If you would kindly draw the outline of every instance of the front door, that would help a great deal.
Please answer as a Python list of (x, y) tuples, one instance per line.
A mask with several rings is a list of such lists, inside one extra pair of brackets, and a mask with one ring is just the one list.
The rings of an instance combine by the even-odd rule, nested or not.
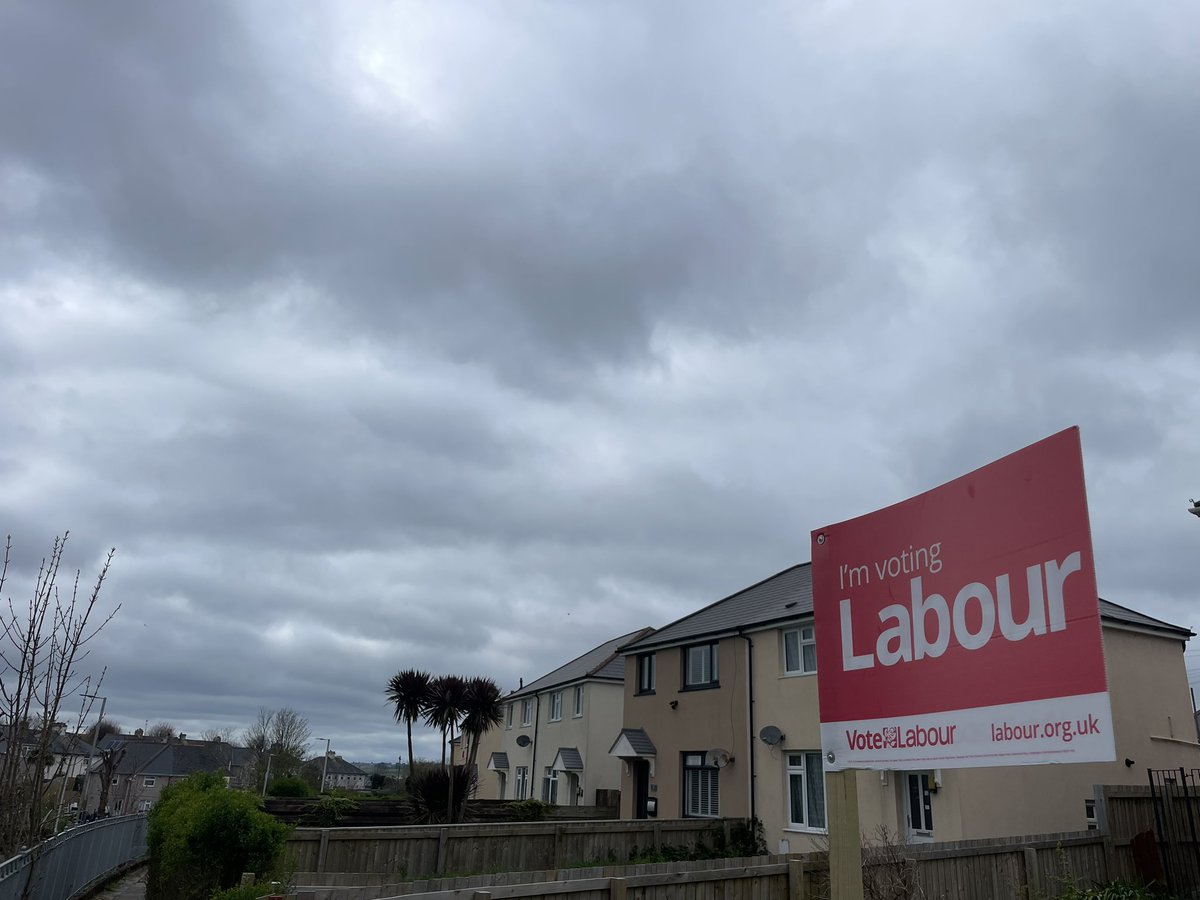
[(634, 817), (638, 819), (644, 819), (648, 817), (647, 802), (649, 795), (649, 777), (650, 769), (648, 760), (636, 759), (631, 761), (634, 784)]
[(927, 771), (906, 773), (906, 806), (909, 842), (927, 842), (933, 840), (933, 824), (931, 783), (934, 773)]

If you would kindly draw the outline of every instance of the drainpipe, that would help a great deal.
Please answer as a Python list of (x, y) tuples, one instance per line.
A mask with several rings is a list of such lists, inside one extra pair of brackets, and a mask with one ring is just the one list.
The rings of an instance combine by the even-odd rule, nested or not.
[(756, 818), (756, 800), (755, 795), (756, 767), (754, 749), (754, 706), (755, 702), (753, 672), (753, 652), (754, 644), (750, 637), (739, 630), (738, 635), (746, 641), (747, 653), (747, 692), (748, 702), (747, 706), (748, 724), (747, 744), (749, 761), (749, 787), (750, 815), (752, 819)]
[(537, 773), (537, 758), (536, 754), (537, 748), (538, 732), (540, 724), (540, 693), (535, 695), (535, 703), (534, 728), (532, 746), (532, 757), (530, 769), (529, 799), (540, 799), (535, 796), (535, 786), (540, 785), (540, 780)]

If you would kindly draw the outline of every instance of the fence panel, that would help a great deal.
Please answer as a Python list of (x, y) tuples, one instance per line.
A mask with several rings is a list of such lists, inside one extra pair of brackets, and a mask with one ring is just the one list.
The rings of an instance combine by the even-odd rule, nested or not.
[(67, 830), (0, 865), (0, 900), (18, 900), (23, 896), (38, 900), (69, 900), (118, 870), (146, 856), (146, 816), (142, 814), (100, 820)]
[(487, 825), (399, 826), (372, 828), (297, 828), (288, 839), (287, 852), (296, 871), (319, 873), (353, 872), (391, 874), (395, 882), (453, 873), (551, 870), (566, 866), (593, 863), (626, 863), (634, 852), (665, 846), (692, 846), (702, 843), (711, 847), (725, 836), (730, 821), (689, 820), (500, 823)]

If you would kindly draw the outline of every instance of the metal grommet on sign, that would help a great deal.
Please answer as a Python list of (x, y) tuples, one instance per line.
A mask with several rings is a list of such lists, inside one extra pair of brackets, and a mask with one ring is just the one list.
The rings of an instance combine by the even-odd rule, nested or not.
[(836, 758), (834, 753), (835, 752), (831, 751), (827, 753), (827, 760), (830, 764), (834, 763)]
[(817, 544), (822, 545), (826, 542), (826, 537), (824, 533), (817, 534)]

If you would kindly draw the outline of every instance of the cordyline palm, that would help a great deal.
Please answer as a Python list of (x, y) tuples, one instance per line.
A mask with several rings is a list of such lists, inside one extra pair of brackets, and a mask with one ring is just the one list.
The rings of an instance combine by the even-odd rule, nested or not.
[(429, 698), (431, 679), (430, 673), (412, 668), (397, 673), (390, 679), (385, 693), (389, 702), (393, 704), (396, 721), (405, 723), (407, 728), (407, 739), (409, 775), (415, 775), (412, 738), (412, 727), (414, 722), (423, 715)]
[[(463, 717), (467, 691), (467, 683), (463, 678), (453, 675), (439, 676), (431, 682), (424, 714), (425, 721), (430, 726), (441, 730), (443, 738), (443, 766), (445, 766), (447, 738), (452, 743), (457, 725)], [(446, 817), (448, 822), (452, 821), (453, 813), (454, 771), (453, 759), (451, 754), (449, 772), (449, 790), (447, 796)]]
[[(493, 728), (499, 726), (503, 720), (504, 705), (501, 701), (501, 689), (492, 679), (484, 677), (475, 677), (467, 680), (464, 714), (461, 725), (462, 733), (469, 738), (470, 748), (466, 771), (469, 778), (474, 773), (477, 761), (479, 743), (482, 735)], [(460, 812), (460, 820), (465, 809), (467, 797), (464, 791), (463, 808)]]

